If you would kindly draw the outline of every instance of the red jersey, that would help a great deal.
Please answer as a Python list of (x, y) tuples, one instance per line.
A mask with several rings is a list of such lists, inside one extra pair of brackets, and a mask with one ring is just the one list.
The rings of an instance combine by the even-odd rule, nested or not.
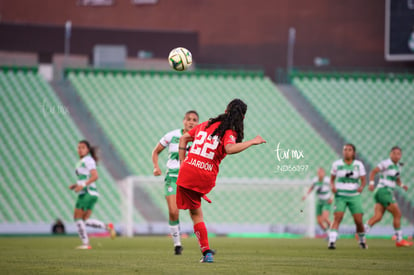
[(178, 178), (176, 184), (185, 188), (193, 190), (203, 194), (208, 194), (215, 185), (217, 175), (219, 171), (219, 164), (226, 155), (224, 147), (228, 144), (236, 144), (236, 132), (232, 130), (227, 130), (220, 141), (217, 136), (211, 137), (211, 135), (218, 126), (219, 126), (220, 122), (216, 122), (206, 129), (208, 121), (206, 121), (198, 125), (188, 132), (194, 140), (190, 150), (187, 156), (181, 165)]

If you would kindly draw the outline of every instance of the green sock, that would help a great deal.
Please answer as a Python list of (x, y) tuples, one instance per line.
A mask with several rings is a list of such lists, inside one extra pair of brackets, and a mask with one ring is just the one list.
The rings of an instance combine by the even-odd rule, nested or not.
[(179, 220), (173, 221), (169, 220), (169, 224), (170, 226), (174, 226), (179, 224)]

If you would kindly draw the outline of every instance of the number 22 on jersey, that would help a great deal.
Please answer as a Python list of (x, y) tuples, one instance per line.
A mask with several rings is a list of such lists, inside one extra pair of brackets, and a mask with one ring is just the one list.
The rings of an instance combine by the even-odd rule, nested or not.
[(214, 158), (214, 151), (217, 147), (219, 143), (217, 135), (213, 137), (209, 136), (207, 138), (207, 132), (203, 131), (199, 131), (195, 139), (191, 148), (190, 153), (196, 154), (211, 160)]

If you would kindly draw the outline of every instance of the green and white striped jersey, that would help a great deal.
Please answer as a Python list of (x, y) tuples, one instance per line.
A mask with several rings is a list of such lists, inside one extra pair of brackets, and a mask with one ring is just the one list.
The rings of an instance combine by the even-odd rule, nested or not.
[(320, 200), (327, 200), (331, 197), (330, 178), (328, 177), (324, 177), (320, 182), (318, 177), (315, 177), (312, 182), (312, 185), (317, 195)]
[[(90, 171), (96, 169), (96, 163), (94, 159), (88, 154), (79, 161), (76, 166), (77, 183), (79, 184), (80, 183), (85, 182), (89, 179), (91, 175)], [(93, 182), (81, 190), (78, 194), (80, 195), (86, 193), (86, 192), (94, 196), (99, 196), (95, 182)]]
[(397, 179), (400, 177), (400, 168), (398, 164), (393, 163), (391, 159), (387, 159), (382, 161), (376, 166), (380, 169), (381, 172), (379, 182), (377, 186), (379, 188), (384, 187), (388, 187), (393, 189), (395, 188)]
[(353, 160), (352, 164), (347, 164), (341, 159), (333, 163), (331, 171), (331, 175), (336, 176), (335, 182), (335, 186), (337, 190), (337, 195), (344, 196), (354, 196), (359, 195), (358, 189), (360, 185), (359, 178), (366, 175), (366, 171), (364, 166), (361, 161), (357, 160)]
[(180, 137), (184, 134), (182, 129), (177, 129), (167, 133), (166, 135), (161, 138), (159, 142), (162, 146), (166, 148), (168, 147), (168, 151), (169, 155), (168, 154), (167, 169), (167, 173), (172, 177), (178, 177), (178, 173), (180, 165), (179, 160), (179, 156), (178, 152), (179, 142)]

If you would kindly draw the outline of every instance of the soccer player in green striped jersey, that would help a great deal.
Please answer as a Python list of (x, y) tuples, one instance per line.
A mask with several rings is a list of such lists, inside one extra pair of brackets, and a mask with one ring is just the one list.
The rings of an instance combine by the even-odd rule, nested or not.
[(354, 145), (349, 143), (344, 145), (343, 152), (343, 159), (338, 160), (333, 163), (331, 171), (331, 178), (330, 182), (332, 191), (335, 195), (334, 218), (329, 234), (329, 249), (335, 249), (339, 226), (343, 218), (346, 208), (348, 208), (353, 216), (356, 227), (356, 231), (359, 237), (359, 243), (361, 248), (364, 249), (368, 248), (366, 244), (364, 227), (363, 222), (363, 212), (360, 194), (363, 190), (366, 184), (366, 173), (365, 168), (362, 162), (355, 159), (356, 149)]
[(183, 249), (181, 243), (179, 223), (179, 211), (176, 202), (176, 183), (180, 166), (178, 154), (179, 149), (178, 146), (180, 137), (196, 126), (200, 120), (197, 112), (193, 110), (190, 111), (186, 112), (183, 121), (183, 129), (177, 129), (169, 132), (161, 138), (159, 142), (154, 149), (152, 153), (153, 171), (154, 176), (160, 176), (162, 173), (158, 163), (158, 155), (166, 148), (168, 148), (168, 154), (167, 169), (165, 178), (164, 193), (166, 198), (169, 214), (169, 226), (174, 245), (174, 251), (175, 255), (180, 255)]
[(75, 191), (78, 195), (78, 198), (76, 202), (74, 213), (74, 217), (78, 230), (79, 236), (83, 244), (76, 249), (90, 249), (92, 248), (89, 243), (89, 239), (86, 230), (86, 226), (108, 230), (112, 239), (114, 239), (116, 235), (113, 224), (111, 223), (106, 224), (101, 221), (94, 219), (90, 219), (94, 207), (98, 200), (99, 194), (96, 186), (96, 182), (98, 178), (98, 174), (96, 168), (97, 157), (96, 152), (96, 148), (91, 146), (89, 142), (85, 140), (83, 140), (78, 143), (78, 154), (80, 159), (76, 166), (77, 183), (69, 186), (70, 189)]
[(318, 197), (318, 200), (316, 205), (316, 209), (317, 221), (322, 230), (326, 233), (330, 227), (331, 223), (329, 216), (331, 209), (331, 205), (333, 200), (330, 185), (330, 178), (325, 176), (325, 171), (323, 168), (319, 168), (317, 172), (317, 177), (314, 178), (312, 184), (308, 190), (307, 194), (302, 197), (302, 200), (305, 200), (310, 193), (316, 188), (316, 193)]
[[(390, 212), (393, 216), (393, 225), (395, 230), (396, 242), (396, 247), (402, 247), (413, 246), (412, 242), (404, 240), (403, 237), (401, 227), (401, 213), (399, 207), (394, 198), (394, 190), (397, 185), (407, 191), (408, 187), (401, 182), (400, 175), (400, 160), (402, 156), (402, 151), (400, 147), (396, 146), (391, 149), (389, 158), (380, 162), (370, 174), (370, 181), (368, 189), (374, 192), (375, 207), (374, 211), (374, 215), (370, 218), (365, 226), (367, 234), (375, 224), (381, 220), (386, 210)], [(375, 189), (374, 183), (375, 175), (380, 173), (380, 179)]]

